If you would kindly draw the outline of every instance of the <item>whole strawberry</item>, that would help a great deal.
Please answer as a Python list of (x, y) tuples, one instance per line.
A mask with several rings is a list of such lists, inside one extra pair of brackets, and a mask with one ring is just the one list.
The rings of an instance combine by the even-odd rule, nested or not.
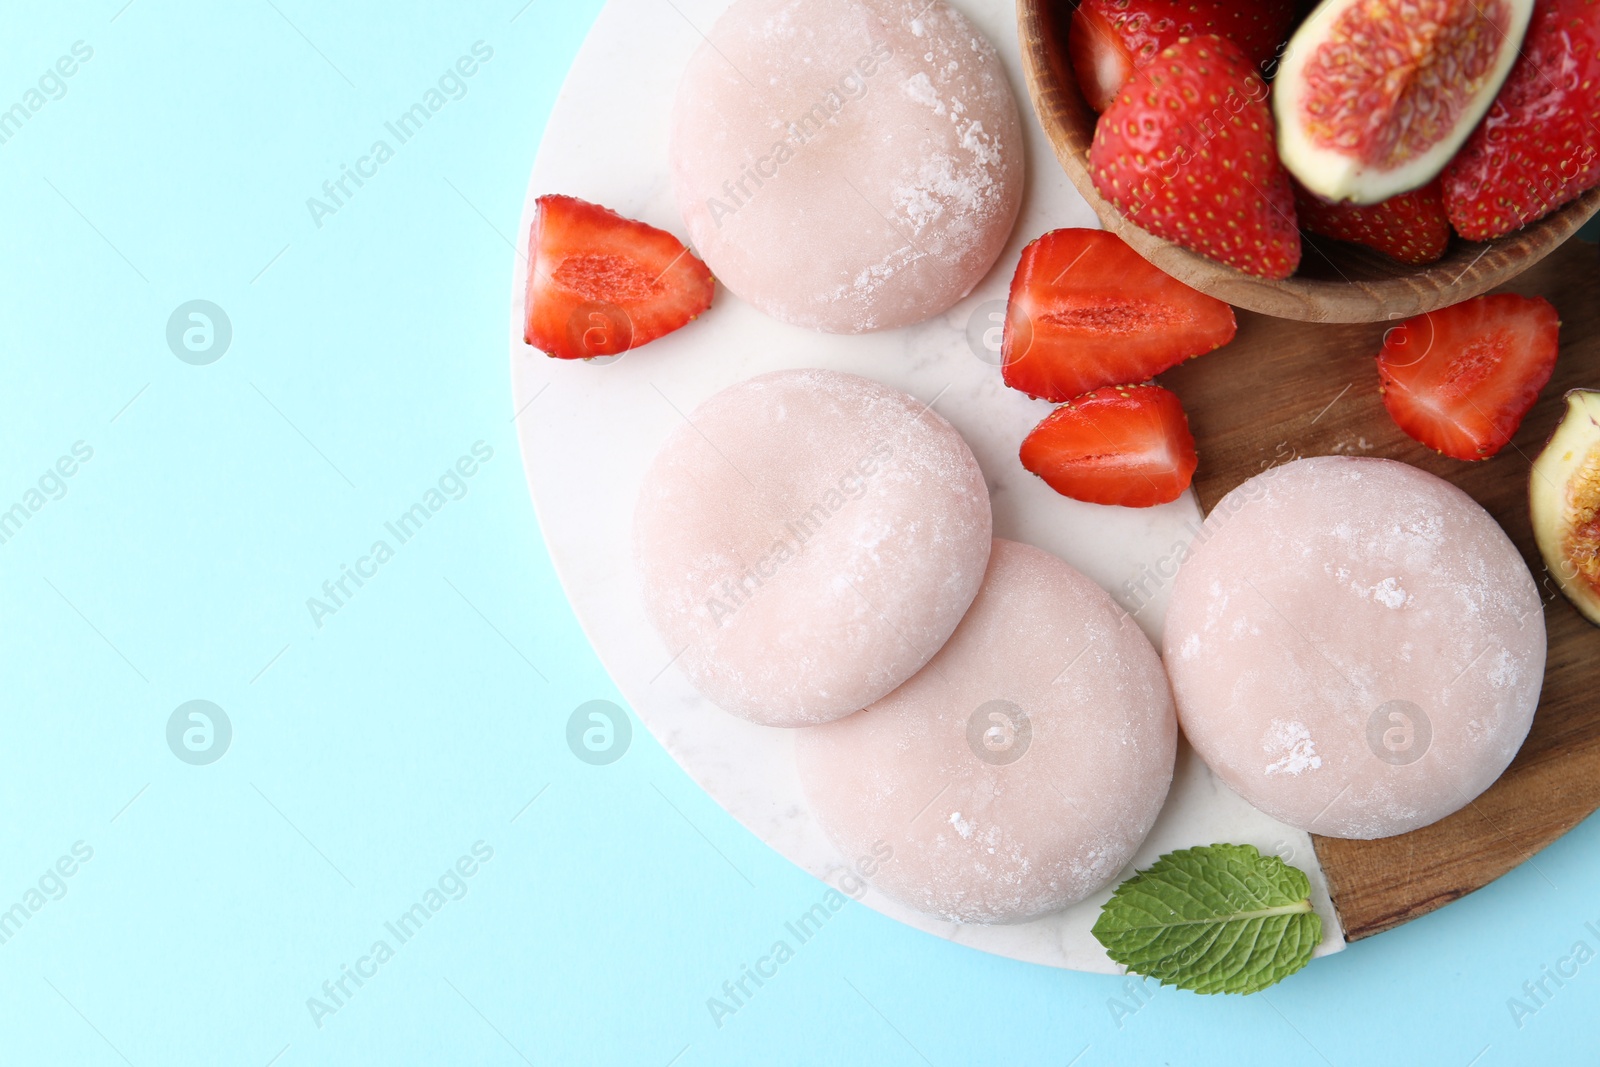
[(1098, 191), (1141, 228), (1242, 271), (1270, 279), (1288, 278), (1298, 266), (1301, 250), (1293, 192), (1277, 154), (1266, 85), (1235, 46), (1213, 34), (1180, 41), (1163, 52), (1126, 84), (1114, 103), (1100, 117), (1089, 155), (1092, 178)]
[(1428, 185), (1372, 205), (1360, 205), (1348, 202), (1334, 203), (1323, 199), (1294, 183), (1298, 216), (1302, 228), (1309, 232), (1371, 247), (1402, 263), (1421, 266), (1439, 260), (1447, 252), (1451, 231), (1438, 180)]
[(1181, 39), (1211, 32), (1232, 41), (1259, 72), (1270, 75), (1295, 19), (1295, 0), (1080, 0), (1069, 29), (1069, 58), (1085, 97), (1095, 111), (1105, 111), (1134, 72)]
[(1517, 61), (1493, 106), (1444, 173), (1444, 194), (1449, 217), (1458, 233), (1471, 240), (1490, 240), (1543, 217), (1600, 182), (1600, 18), (1600, 0), (1546, 0), (1536, 6)]

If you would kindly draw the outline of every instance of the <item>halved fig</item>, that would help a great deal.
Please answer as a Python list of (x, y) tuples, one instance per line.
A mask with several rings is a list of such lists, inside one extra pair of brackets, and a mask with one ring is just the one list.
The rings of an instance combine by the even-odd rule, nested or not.
[(1533, 466), (1530, 485), (1531, 514), (1535, 537), (1546, 566), (1563, 593), (1588, 620), (1600, 626), (1600, 390), (1574, 390), (1566, 393), (1567, 412)]
[(1278, 70), (1273, 96), (1279, 150), (1285, 166), (1309, 189), (1328, 200), (1372, 204), (1426, 184), (1442, 171), (1487, 111), (1514, 64), (1534, 6), (1533, 0), (1324, 0), (1294, 34)]

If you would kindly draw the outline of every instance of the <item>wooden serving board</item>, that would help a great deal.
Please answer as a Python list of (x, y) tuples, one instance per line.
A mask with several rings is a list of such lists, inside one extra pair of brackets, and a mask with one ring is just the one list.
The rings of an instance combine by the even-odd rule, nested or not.
[(1564, 412), (1563, 394), (1574, 387), (1600, 388), (1600, 258), (1594, 245), (1572, 241), (1500, 290), (1547, 297), (1562, 315), (1561, 352), (1554, 377), (1510, 446), (1492, 460), (1472, 465), (1443, 457), (1414, 442), (1396, 427), (1382, 405), (1375, 359), (1388, 324), (1318, 325), (1238, 312), (1239, 334), (1232, 344), (1163, 375), (1162, 382), (1181, 395), (1201, 453), (1195, 488), (1204, 511), (1249, 477), (1292, 456), (1361, 455), (1403, 460), (1453, 482), (1479, 501), (1504, 527), (1528, 561), (1545, 599), (1549, 652), (1541, 701), (1528, 739), (1505, 775), (1476, 801), (1447, 819), (1408, 834), (1372, 842), (1312, 837), (1348, 941), (1357, 940), (1409, 921), (1479, 888), (1529, 859), (1600, 806), (1600, 629), (1585, 621), (1557, 591), (1534, 544), (1526, 498), (1531, 465)]

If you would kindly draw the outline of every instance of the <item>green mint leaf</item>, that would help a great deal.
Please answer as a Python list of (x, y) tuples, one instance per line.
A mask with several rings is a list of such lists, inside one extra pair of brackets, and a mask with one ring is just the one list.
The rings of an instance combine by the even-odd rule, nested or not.
[(1310, 883), (1304, 872), (1248, 845), (1216, 844), (1172, 852), (1119, 885), (1091, 931), (1113, 960), (1132, 971), (1196, 993), (1251, 993), (1267, 988), (1305, 967), (1322, 936), (1322, 922), (1310, 903)]

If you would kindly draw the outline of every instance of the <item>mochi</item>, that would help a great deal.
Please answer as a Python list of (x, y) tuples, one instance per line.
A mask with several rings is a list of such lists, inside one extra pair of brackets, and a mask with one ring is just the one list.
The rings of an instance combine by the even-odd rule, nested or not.
[(1400, 834), (1437, 821), (1467, 805), (1500, 777), (1528, 734), (1542, 686), (1546, 649), (1542, 602), (1527, 563), (1484, 508), (1450, 483), (1401, 462), (1368, 458), (1324, 457), (1295, 461), (1259, 474), (1227, 495), (1212, 512), (1175, 581), (1162, 645), (1182, 728), (1201, 757), (1229, 786), (1258, 808), (1299, 829), (1333, 837), (1369, 839)]
[(686, 69), (674, 102), (670, 135), (670, 165), (679, 208), (697, 251), (728, 289), (776, 319), (824, 332), (854, 333), (913, 324), (945, 311), (973, 289), (1002, 251), (1020, 209), (1024, 175), (1023, 142), (1017, 107), (995, 48), (963, 15), (938, 0), (736, 0), (714, 25)]
[(677, 665), (704, 695), (728, 712), (764, 725), (790, 727), (821, 723), (856, 711), (883, 697), (920, 669), (947, 639), (978, 592), (989, 554), (993, 520), (986, 483), (967, 444), (946, 420), (912, 396), (855, 375), (819, 370), (788, 370), (762, 375), (726, 389), (705, 402), (667, 439), (645, 476), (635, 513), (634, 540), (643, 606)]
[(854, 715), (797, 734), (796, 765), (813, 814), (843, 855), (881, 857), (869, 879), (874, 888), (912, 908), (957, 922), (994, 924), (1026, 921), (1082, 900), (1118, 877), (1150, 830), (1172, 783), (1177, 729), (1168, 683), (1155, 650), (1132, 619), (1089, 579), (1048, 552), (1015, 542), (995, 540), (982, 588), (950, 640), (922, 670), (884, 699)]

